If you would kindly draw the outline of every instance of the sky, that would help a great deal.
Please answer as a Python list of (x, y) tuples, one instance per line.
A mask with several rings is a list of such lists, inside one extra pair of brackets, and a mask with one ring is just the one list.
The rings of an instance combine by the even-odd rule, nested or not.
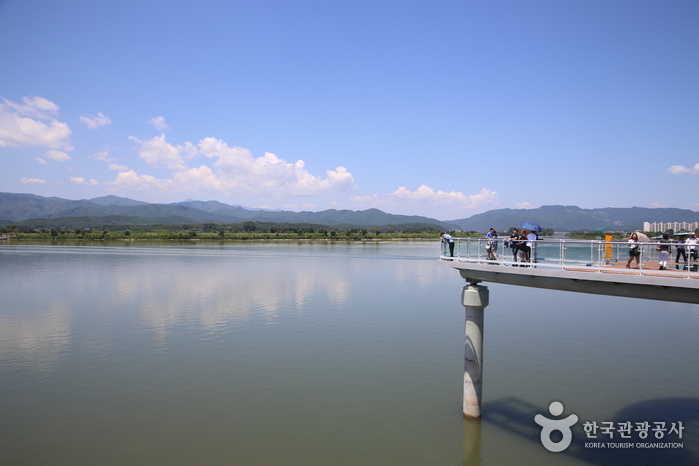
[(557, 204), (583, 207), (675, 207), (699, 211), (699, 3), (695, 0), (487, 0), (264, 0), (186, 1), (0, 0), (0, 191), (79, 199), (115, 195), (152, 203), (211, 200), (247, 207), (301, 211), (381, 209), (386, 212), (452, 220), (499, 208), (528, 208)]

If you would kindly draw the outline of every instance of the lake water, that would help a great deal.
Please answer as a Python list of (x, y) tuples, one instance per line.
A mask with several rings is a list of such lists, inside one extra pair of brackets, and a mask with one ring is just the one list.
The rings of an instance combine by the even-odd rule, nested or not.
[[(463, 281), (455, 270), (436, 265), (440, 246), (437, 241), (369, 243), (123, 243), (47, 244), (19, 243), (0, 245), (0, 465), (378, 465), (699, 464), (699, 306), (560, 292), (490, 284), (490, 304), (485, 313), (483, 421), (464, 421), (461, 412), (465, 312), (459, 301)], [(532, 421), (537, 413), (554, 419), (547, 409), (554, 400), (579, 417), (570, 448), (558, 454), (547, 451), (540, 441), (541, 428)], [(644, 441), (635, 430), (627, 441), (616, 428), (624, 422), (666, 422), (664, 437), (657, 441), (652, 430)], [(586, 439), (583, 422), (614, 423), (613, 437), (598, 431), (596, 439)], [(593, 448), (586, 442), (631, 442), (635, 448)], [(639, 448), (642, 442), (681, 442), (682, 448)], [(682, 437), (668, 429), (682, 422)]]

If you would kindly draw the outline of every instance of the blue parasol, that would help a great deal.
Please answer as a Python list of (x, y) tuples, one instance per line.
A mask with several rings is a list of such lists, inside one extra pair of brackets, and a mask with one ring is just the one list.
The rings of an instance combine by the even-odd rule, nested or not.
[(541, 226), (535, 223), (531, 222), (524, 222), (519, 228), (537, 232), (542, 232), (543, 230)]

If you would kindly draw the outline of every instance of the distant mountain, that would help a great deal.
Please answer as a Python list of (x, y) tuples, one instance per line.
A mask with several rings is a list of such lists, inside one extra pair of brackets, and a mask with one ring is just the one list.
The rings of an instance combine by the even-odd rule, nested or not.
[(163, 218), (177, 218), (183, 220), (179, 223), (238, 223), (246, 221), (256, 221), (282, 223), (308, 223), (328, 225), (340, 225), (364, 227), (414, 224), (429, 225), (444, 229), (453, 229), (455, 226), (427, 217), (388, 214), (377, 209), (358, 211), (332, 209), (319, 212), (302, 212), (255, 210), (229, 205), (215, 201), (189, 201), (171, 204), (150, 204), (114, 196), (107, 196), (90, 200), (75, 201), (57, 198), (49, 198), (28, 194), (0, 193), (0, 218), (13, 222), (19, 222), (35, 219), (81, 218), (112, 217), (134, 217), (151, 219), (154, 224), (161, 223)]
[(448, 222), (457, 225), (463, 230), (486, 231), (491, 227), (499, 231), (505, 231), (512, 227), (518, 227), (525, 222), (534, 222), (545, 228), (551, 228), (557, 231), (589, 231), (600, 228), (612, 231), (618, 230), (629, 231), (643, 228), (643, 222), (694, 222), (699, 221), (699, 212), (684, 209), (670, 208), (612, 208), (584, 209), (574, 206), (551, 205), (533, 209), (501, 209), (493, 210), (467, 218)]
[(15, 222), (31, 218), (47, 217), (56, 213), (75, 208), (95, 206), (97, 204), (84, 200), (76, 201), (52, 197), (44, 197), (31, 194), (22, 194), (0, 193), (0, 218), (6, 219)]
[(127, 206), (144, 205), (149, 203), (111, 195), (108, 196), (106, 196), (90, 199), (89, 201), (96, 204), (104, 206)]
[[(359, 211), (330, 209), (318, 212), (305, 211), (301, 212), (258, 210), (225, 204), (217, 201), (201, 201), (191, 200), (170, 204), (152, 204), (114, 196), (108, 196), (87, 200), (68, 200), (55, 197), (45, 197), (27, 194), (0, 193), (0, 225), (36, 219), (50, 220), (69, 217), (82, 218), (81, 222), (109, 220), (117, 224), (130, 223), (124, 218), (133, 218), (132, 224), (223, 223), (237, 223), (248, 221), (283, 223), (303, 223), (333, 226), (380, 227), (388, 226), (431, 225), (443, 230), (486, 231), (491, 227), (503, 232), (512, 227), (518, 227), (525, 222), (533, 222), (556, 231), (578, 231), (600, 229), (629, 231), (643, 228), (643, 222), (699, 221), (699, 212), (674, 208), (617, 208), (583, 209), (576, 206), (551, 205), (533, 209), (501, 209), (493, 210), (467, 218), (446, 222), (426, 217), (389, 214), (377, 209)], [(105, 217), (111, 219), (93, 220)]]

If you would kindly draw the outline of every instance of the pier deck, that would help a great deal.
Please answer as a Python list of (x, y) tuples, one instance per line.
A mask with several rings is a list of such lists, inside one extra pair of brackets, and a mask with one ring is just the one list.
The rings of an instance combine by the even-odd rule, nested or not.
[(506, 248), (503, 252), (501, 240), (497, 260), (489, 260), (487, 254), (487, 240), (479, 238), (455, 238), (456, 245), (454, 257), (449, 256), (448, 248), (442, 247), (439, 264), (459, 270), (462, 277), (469, 282), (489, 282), (595, 294), (690, 303), (699, 304), (699, 261), (680, 262), (670, 261), (666, 270), (659, 270), (655, 243), (643, 243), (642, 248), (640, 268), (627, 269), (628, 249), (625, 243), (612, 243), (600, 241), (562, 240), (537, 240), (530, 263), (514, 262), (511, 250)]

